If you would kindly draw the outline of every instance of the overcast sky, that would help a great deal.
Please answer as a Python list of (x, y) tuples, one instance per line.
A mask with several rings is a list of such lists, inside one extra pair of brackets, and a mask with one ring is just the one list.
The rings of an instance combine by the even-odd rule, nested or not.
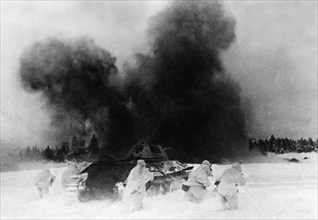
[[(268, 137), (271, 133), (276, 136), (297, 138), (302, 137), (310, 137), (317, 138), (317, 1), (225, 1), (227, 13), (232, 13), (237, 20), (236, 29), (237, 38), (230, 49), (224, 53), (224, 62), (226, 69), (241, 85), (243, 95), (249, 98), (251, 103), (255, 120), (249, 127), (250, 135), (258, 137)], [(32, 144), (45, 145), (50, 132), (49, 115), (40, 94), (28, 94), (21, 88), (18, 77), (19, 63), (19, 57), (22, 51), (34, 42), (53, 36), (64, 39), (86, 35), (92, 37), (97, 44), (114, 53), (118, 60), (119, 67), (136, 52), (144, 52), (148, 51), (146, 28), (150, 17), (165, 7), (168, 2), (146, 1), (102, 2), (58, 1), (42, 2), (38, 1), (18, 2), (1, 1), (1, 140), (21, 145)]]

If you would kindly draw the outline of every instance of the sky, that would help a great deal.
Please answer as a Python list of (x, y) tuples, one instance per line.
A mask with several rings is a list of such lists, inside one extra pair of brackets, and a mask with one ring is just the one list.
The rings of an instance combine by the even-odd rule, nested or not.
[[(233, 15), (236, 20), (236, 40), (229, 49), (223, 54), (225, 69), (241, 85), (244, 104), (250, 107), (248, 128), (249, 136), (266, 138), (273, 134), (278, 137), (288, 137), (292, 138), (309, 137), (317, 138), (317, 1), (275, 1), (225, 1), (226, 12)], [(120, 69), (125, 61), (130, 60), (135, 52), (145, 52), (149, 50), (147, 39), (147, 26), (150, 18), (165, 7), (170, 2), (150, 1), (94, 1), (90, 2), (78, 1), (49, 1), (45, 2), (35, 1), (1, 1), (1, 141), (19, 146), (34, 145), (44, 146), (54, 141), (49, 139), (51, 130), (50, 125), (50, 112), (40, 94), (34, 93), (28, 93), (22, 89), (19, 79), (19, 58), (23, 50), (33, 43), (53, 36), (62, 39), (66, 39), (89, 35), (96, 43), (114, 54), (117, 58), (117, 64)]]

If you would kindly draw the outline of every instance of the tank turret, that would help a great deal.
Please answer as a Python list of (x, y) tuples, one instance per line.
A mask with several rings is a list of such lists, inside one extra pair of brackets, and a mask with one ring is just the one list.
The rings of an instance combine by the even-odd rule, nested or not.
[(166, 152), (168, 149), (159, 145), (149, 144), (141, 141), (132, 147), (125, 158), (118, 160), (100, 160), (90, 165), (78, 174), (85, 174), (88, 176), (84, 181), (84, 190), (79, 192), (79, 201), (86, 201), (92, 199), (98, 199), (107, 198), (118, 199), (118, 188), (117, 190), (118, 183), (124, 183), (126, 180), (131, 170), (136, 164), (138, 159), (143, 159), (147, 164), (149, 171), (154, 173), (155, 177), (151, 184), (147, 186), (147, 194), (150, 195), (164, 194), (181, 188), (183, 179), (187, 179), (190, 171), (194, 167), (190, 167), (187, 165), (175, 160), (169, 160), (168, 156)]

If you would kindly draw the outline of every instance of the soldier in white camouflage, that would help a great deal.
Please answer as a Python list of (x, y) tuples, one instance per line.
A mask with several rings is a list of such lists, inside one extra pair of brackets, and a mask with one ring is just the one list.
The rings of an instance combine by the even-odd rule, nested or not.
[(56, 177), (52, 174), (51, 174), (50, 170), (46, 168), (47, 169), (43, 169), (42, 172), (37, 175), (34, 180), (34, 184), (39, 194), (40, 199), (41, 198), (44, 196), (48, 195), (49, 191), (49, 187), (51, 186), (54, 181)]
[(188, 180), (183, 184), (189, 187), (188, 191), (186, 191), (185, 195), (185, 199), (193, 202), (200, 203), (205, 199), (207, 195), (207, 190), (205, 189), (211, 185), (211, 184), (208, 178), (209, 176), (213, 176), (210, 162), (206, 160), (204, 160), (200, 166), (196, 169), (190, 173)]
[(138, 160), (137, 164), (131, 171), (127, 179), (127, 184), (125, 190), (125, 197), (128, 201), (129, 203), (130, 211), (137, 211), (141, 209), (143, 204), (142, 203), (144, 197), (146, 193), (146, 185), (149, 181), (153, 181), (154, 178), (154, 174), (149, 171), (146, 167), (146, 164), (144, 160)]
[(217, 189), (217, 191), (222, 198), (223, 200), (223, 205), (225, 209), (233, 210), (238, 209), (238, 192), (239, 192), (237, 187), (245, 185), (246, 181), (242, 173), (242, 169), (240, 165), (241, 164), (236, 163), (234, 164), (233, 164), (231, 168), (224, 171), (221, 177), (218, 179), (219, 183)]

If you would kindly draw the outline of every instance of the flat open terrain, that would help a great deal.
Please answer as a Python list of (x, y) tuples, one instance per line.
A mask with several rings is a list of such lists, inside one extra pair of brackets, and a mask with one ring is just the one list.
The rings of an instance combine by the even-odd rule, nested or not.
[[(57, 178), (52, 187), (49, 196), (43, 199), (38, 198), (34, 187), (32, 184), (34, 176), (41, 170), (29, 170), (1, 173), (1, 219), (103, 219), (107, 218), (118, 219), (144, 218), (149, 219), (287, 219), (317, 219), (317, 153), (309, 153), (305, 154), (286, 154), (281, 156), (287, 158), (296, 158), (300, 159), (300, 163), (290, 163), (286, 162), (278, 163), (258, 163), (242, 164), (244, 174), (248, 182), (246, 186), (240, 188), (239, 201), (239, 210), (233, 211), (222, 211), (219, 201), (217, 196), (212, 197), (201, 204), (194, 204), (183, 200), (183, 191), (179, 190), (170, 194), (153, 197), (148, 197), (144, 199), (144, 209), (138, 212), (129, 213), (127, 207), (121, 202), (111, 203), (107, 201), (90, 201), (86, 203), (68, 203), (63, 191), (61, 184), (61, 176), (65, 168), (53, 168), (51, 169)], [(214, 175), (211, 179), (213, 182), (229, 165), (213, 165), (213, 171)], [(214, 187), (212, 186), (207, 190), (212, 191)], [(308, 156), (308, 160), (303, 158)]]

